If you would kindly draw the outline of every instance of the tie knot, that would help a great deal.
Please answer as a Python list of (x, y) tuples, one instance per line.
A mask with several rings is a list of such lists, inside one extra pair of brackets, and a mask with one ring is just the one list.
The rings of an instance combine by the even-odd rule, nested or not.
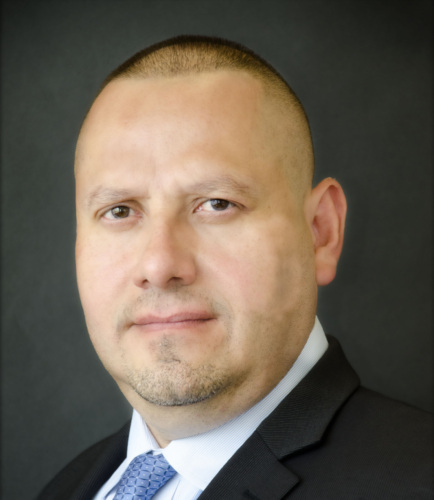
[(153, 455), (150, 453), (145, 453), (134, 458), (129, 465), (119, 481), (114, 500), (150, 500), (160, 488), (176, 474), (176, 471), (172, 468), (163, 455)]

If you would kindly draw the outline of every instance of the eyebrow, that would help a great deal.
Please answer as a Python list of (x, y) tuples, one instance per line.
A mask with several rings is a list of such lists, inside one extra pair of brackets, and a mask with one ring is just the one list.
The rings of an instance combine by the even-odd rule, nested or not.
[[(203, 194), (210, 193), (221, 190), (223, 194), (228, 193), (238, 195), (248, 196), (252, 198), (256, 198), (256, 190), (244, 183), (239, 181), (228, 175), (222, 175), (217, 177), (198, 182), (188, 186), (188, 191), (195, 192)], [(124, 200), (135, 197), (132, 191), (127, 189), (105, 187), (100, 185), (89, 194), (86, 205), (89, 209), (96, 205), (109, 205), (114, 203), (118, 203)]]
[(190, 186), (189, 185), (189, 190), (201, 193), (205, 193), (212, 192), (217, 190), (221, 190), (224, 192), (228, 192), (243, 195), (255, 196), (255, 190), (250, 186), (228, 175), (222, 175), (217, 177), (196, 183)]
[(131, 191), (126, 189), (120, 189), (108, 188), (101, 186), (97, 186), (89, 195), (87, 199), (87, 207), (90, 208), (95, 205), (108, 205), (122, 200), (131, 197)]

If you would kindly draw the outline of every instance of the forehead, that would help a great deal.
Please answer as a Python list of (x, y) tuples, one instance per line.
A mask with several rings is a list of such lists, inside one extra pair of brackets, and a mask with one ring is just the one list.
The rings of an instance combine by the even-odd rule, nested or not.
[(148, 115), (155, 119), (158, 115), (175, 117), (181, 113), (181, 117), (187, 117), (199, 110), (202, 118), (211, 115), (216, 118), (226, 114), (233, 120), (242, 112), (246, 121), (258, 113), (263, 101), (263, 90), (262, 83), (247, 73), (236, 71), (219, 71), (170, 77), (134, 78), (120, 78), (109, 83), (96, 100), (90, 111), (85, 126), (95, 125), (100, 120), (107, 124), (107, 120), (125, 121), (144, 119)]
[(163, 156), (174, 142), (203, 151), (218, 144), (229, 152), (244, 149), (246, 154), (276, 148), (272, 144), (278, 132), (272, 110), (266, 105), (262, 83), (248, 74), (234, 71), (219, 71), (215, 72), (166, 78), (132, 79), (123, 78), (110, 82), (95, 101), (82, 128), (77, 146), (76, 167), (84, 160), (89, 160), (89, 155), (110, 155), (136, 148), (139, 143), (146, 147), (146, 153), (150, 155), (154, 153)]
[[(152, 178), (154, 188), (177, 189), (188, 181), (203, 182), (214, 175), (232, 178), (274, 189), (277, 178), (281, 179), (289, 157), (288, 152), (287, 127), (282, 126), (281, 112), (266, 96), (261, 82), (245, 72), (218, 71), (210, 73), (169, 78), (123, 79), (112, 81), (101, 93), (90, 110), (77, 144), (76, 163), (77, 192), (89, 191), (101, 184), (120, 185), (143, 183), (148, 185)], [(285, 181), (280, 187), (287, 190)]]

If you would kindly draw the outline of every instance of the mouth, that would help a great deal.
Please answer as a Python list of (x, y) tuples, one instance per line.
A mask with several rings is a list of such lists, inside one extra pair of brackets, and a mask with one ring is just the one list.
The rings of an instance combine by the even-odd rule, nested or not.
[(134, 319), (132, 326), (137, 327), (141, 330), (148, 331), (188, 329), (192, 329), (200, 327), (209, 322), (215, 320), (214, 316), (208, 312), (204, 311), (188, 311), (186, 312), (180, 312), (168, 315), (158, 316), (160, 315), (148, 315)]

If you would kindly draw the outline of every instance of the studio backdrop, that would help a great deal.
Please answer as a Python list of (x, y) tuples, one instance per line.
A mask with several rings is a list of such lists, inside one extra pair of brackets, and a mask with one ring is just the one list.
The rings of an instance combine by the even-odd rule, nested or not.
[(178, 34), (201, 34), (225, 37), (245, 44), (271, 62), (291, 84), (303, 102), (310, 119), (316, 154), (316, 182), (329, 175), (341, 181), (349, 204), (344, 250), (335, 282), (320, 291), (318, 314), (326, 332), (337, 336), (365, 386), (424, 409), (432, 409), (432, 179), (431, 174), (432, 106), (431, 0), (218, 0), (148, 0), (36, 1), (10, 0), (2, 2), (2, 222), (2, 487), (4, 500), (31, 498), (70, 459), (93, 442), (116, 430), (130, 418), (131, 410), (98, 359), (88, 339), (75, 282), (74, 255), (75, 220), (73, 163), (75, 142), (83, 118), (105, 76), (130, 55), (152, 43)]

